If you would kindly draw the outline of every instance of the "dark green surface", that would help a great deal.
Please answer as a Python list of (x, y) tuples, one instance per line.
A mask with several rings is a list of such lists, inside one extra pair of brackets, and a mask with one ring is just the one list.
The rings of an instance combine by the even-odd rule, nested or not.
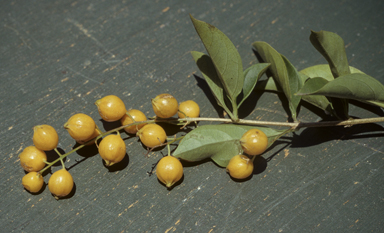
[[(2, 232), (233, 232), (378, 232), (384, 228), (383, 212), (384, 208), (383, 168), (384, 162), (383, 124), (347, 128), (307, 129), (294, 136), (292, 144), (287, 144), (291, 137), (281, 141), (264, 154), (254, 176), (246, 182), (235, 182), (220, 168), (211, 162), (185, 167), (183, 182), (169, 191), (152, 176), (145, 174), (161, 156), (160, 152), (151, 153), (146, 159), (145, 151), (136, 139), (126, 139), (129, 160), (122, 170), (110, 172), (103, 165), (99, 155), (91, 156), (83, 151), (69, 156), (65, 163), (75, 180), (76, 190), (72, 198), (56, 201), (51, 195), (47, 187), (40, 195), (32, 195), (23, 189), (20, 178), (25, 174), (19, 165), (18, 154), (26, 147), (32, 144), (32, 126), (39, 124), (49, 124), (56, 128), (60, 137), (59, 148), (67, 152), (74, 146), (74, 142), (62, 126), (71, 115), (81, 112), (91, 115), (99, 127), (106, 128), (101, 122), (94, 101), (105, 95), (114, 94), (122, 98), (128, 108), (138, 108), (150, 116), (154, 114), (149, 99), (163, 92), (170, 92), (180, 101), (192, 99), (199, 103), (204, 117), (217, 117), (218, 113), (205, 95), (206, 85), (192, 75), (201, 75), (188, 51), (205, 51), (190, 21), (188, 14), (212, 24), (224, 32), (238, 48), (245, 68), (257, 62), (251, 48), (253, 41), (265, 40), (292, 62), (299, 70), (325, 61), (309, 42), (310, 30), (326, 30), (336, 32), (344, 39), (350, 64), (384, 83), (383, 22), (383, 1), (337, 1), (329, 0), (305, 1), (69, 1), (0, 1), (0, 82), (0, 131), (1, 151), (0, 170), (0, 224)], [(276, 94), (266, 93), (260, 97), (256, 109), (247, 119), (287, 121), (287, 114)], [(383, 114), (382, 110), (374, 108), (369, 111), (351, 105), (351, 116), (372, 117)], [(318, 121), (320, 117), (302, 106), (298, 119), (302, 121)], [(254, 105), (248, 102), (249, 108), (243, 110), (242, 114), (250, 113)], [(50, 173), (43, 178), (48, 182)]]

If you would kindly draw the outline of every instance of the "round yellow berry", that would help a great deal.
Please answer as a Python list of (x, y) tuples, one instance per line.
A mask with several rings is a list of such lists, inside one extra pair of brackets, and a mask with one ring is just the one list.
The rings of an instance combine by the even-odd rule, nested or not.
[(229, 162), (226, 168), (227, 172), (231, 175), (230, 176), (236, 179), (244, 179), (250, 176), (253, 172), (254, 166), (252, 160), (247, 157), (248, 156), (242, 155), (235, 155)]
[(156, 146), (159, 146), (165, 142), (166, 138), (166, 134), (163, 128), (160, 126), (156, 124), (148, 124), (139, 130), (137, 134), (144, 145), (150, 148), (152, 148)]
[(29, 172), (29, 173), (25, 175), (22, 179), (22, 184), (26, 190), (27, 190), (32, 193), (36, 193), (40, 191), (44, 184), (44, 181), (42, 175), (37, 172)]
[(80, 113), (73, 115), (64, 125), (64, 127), (68, 132), (72, 138), (78, 141), (81, 141), (89, 139), (93, 135), (95, 131), (96, 125), (94, 121), (91, 117), (87, 115), (82, 113)]
[[(123, 125), (127, 125), (135, 122), (146, 121), (147, 119), (147, 118), (144, 113), (139, 110), (133, 109), (129, 110), (128, 110), (125, 115), (121, 118), (121, 124)], [(130, 134), (135, 134), (147, 123), (141, 123), (143, 124), (136, 125), (132, 125), (124, 128), (125, 131)]]
[(178, 104), (177, 100), (171, 95), (166, 93), (165, 94), (161, 94), (157, 96), (151, 101), (152, 103), (153, 109), (156, 115), (157, 116), (161, 118), (169, 118), (176, 114), (178, 110)]
[(48, 151), (55, 149), (57, 147), (59, 138), (58, 139), (58, 135), (56, 131), (52, 126), (48, 125), (38, 125), (34, 127), (34, 129), (33, 142), (36, 147), (41, 150)]
[(103, 120), (108, 121), (106, 122), (111, 122), (120, 120), (125, 114), (126, 112), (126, 108), (124, 102), (118, 97), (114, 95), (108, 95), (96, 101), (95, 103), (98, 108), (99, 113)]
[(119, 162), (122, 161), (125, 156), (126, 152), (126, 146), (123, 140), (120, 135), (109, 135), (104, 138), (103, 138), (98, 147), (100, 155), (105, 162), (106, 166), (110, 166)]
[(48, 187), (50, 191), (55, 197), (56, 199), (64, 197), (68, 195), (72, 191), (74, 184), (73, 178), (72, 177), (70, 173), (65, 169), (61, 169), (53, 173), (50, 178), (48, 182)]
[(25, 171), (30, 172), (35, 172), (39, 171), (45, 167), (46, 163), (47, 157), (44, 151), (39, 149), (34, 146), (27, 146), (19, 156), (21, 166), (22, 166)]
[(169, 188), (172, 186), (182, 178), (183, 174), (183, 167), (180, 161), (176, 158), (172, 156), (165, 156), (158, 162), (156, 170), (156, 174), (158, 179)]
[(249, 130), (245, 133), (244, 134), (240, 140), (241, 145), (243, 150), (246, 154), (254, 156), (255, 155), (259, 155), (261, 154), (267, 149), (268, 145), (268, 139), (265, 133), (262, 131), (258, 129), (253, 129)]
[(199, 117), (200, 113), (200, 109), (198, 104), (192, 100), (188, 100), (181, 103), (180, 102), (178, 113), (178, 117), (180, 118), (184, 118), (188, 117), (193, 118)]

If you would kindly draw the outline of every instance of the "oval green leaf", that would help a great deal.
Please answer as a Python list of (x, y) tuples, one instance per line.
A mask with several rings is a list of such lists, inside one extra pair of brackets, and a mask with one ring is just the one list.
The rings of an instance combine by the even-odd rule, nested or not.
[(181, 159), (188, 161), (199, 161), (210, 158), (217, 164), (222, 167), (226, 167), (230, 159), (234, 156), (243, 152), (239, 141), (243, 134), (250, 129), (257, 128), (263, 131), (268, 136), (268, 147), (271, 146), (273, 142), (284, 134), (285, 134), (286, 130), (277, 130), (267, 127), (242, 125), (226, 124), (222, 124), (218, 125), (205, 125), (197, 128), (186, 134), (179, 144), (173, 155)]
[[(303, 82), (301, 77), (299, 73), (296, 69), (289, 61), (285, 56), (281, 55), (285, 64), (287, 71), (289, 82), (291, 98), (290, 103), (289, 105), (292, 116), (292, 117), (296, 122), (297, 108), (300, 103), (301, 98), (302, 97), (294, 95), (297, 91), (301, 89), (303, 85)], [(296, 98), (299, 97), (301, 97), (300, 98)]]
[[(341, 119), (348, 119), (348, 104), (346, 100), (342, 100), (335, 98), (327, 98), (321, 95), (307, 95), (302, 97), (304, 101), (309, 102), (309, 103), (322, 109)], [(331, 71), (329, 64), (321, 64), (306, 68), (300, 71), (300, 73), (305, 75), (310, 78), (315, 78), (320, 77), (325, 79), (329, 81), (333, 81), (334, 77)], [(349, 66), (350, 73), (364, 73), (356, 68)], [(312, 84), (308, 82), (307, 86)]]
[(212, 25), (194, 18), (190, 15), (193, 24), (206, 49), (214, 64), (223, 87), (226, 93), (231, 101), (236, 101), (236, 97), (241, 93), (243, 86), (244, 79), (243, 72), (243, 68), (241, 58), (236, 48), (227, 36), (222, 32)]
[[(311, 104), (325, 111), (326, 113), (331, 114), (335, 116), (337, 116), (332, 105), (332, 104), (327, 97), (320, 95), (308, 95), (306, 96), (302, 96), (302, 100), (306, 101), (306, 102)], [(308, 76), (302, 73), (300, 73), (300, 76), (301, 74), (303, 81), (305, 78), (306, 82), (311, 82), (312, 78), (308, 78)], [(311, 87), (311, 85), (307, 85), (307, 87)]]
[[(302, 73), (306, 75), (311, 78), (317, 77), (321, 77), (326, 79), (329, 81), (335, 80), (328, 64), (320, 64), (318, 65), (312, 66), (304, 69), (299, 72)], [(384, 103), (382, 103), (375, 101), (364, 101), (360, 100), (360, 102), (381, 107), (384, 108)], [(350, 72), (351, 74), (358, 73), (363, 74), (365, 73), (355, 67), (349, 66)], [(321, 97), (318, 95), (307, 95), (302, 97), (305, 102), (309, 96), (309, 98), (316, 97)], [(314, 103), (309, 102), (312, 104)]]
[(350, 74), (350, 70), (349, 68), (348, 61), (345, 50), (344, 42), (342, 38), (336, 34), (332, 32), (325, 31), (321, 31), (317, 32), (311, 31), (310, 40), (312, 44), (323, 56), (329, 64), (332, 73), (335, 78), (345, 75)]
[(259, 79), (264, 73), (270, 65), (269, 63), (259, 63), (254, 65), (253, 65), (245, 70), (244, 72), (244, 76), (245, 78), (242, 91), (243, 93), (243, 97), (238, 106), (239, 108), (241, 105), (248, 97), (251, 93)]
[(321, 77), (314, 77), (316, 78), (311, 78), (307, 80), (302, 88), (299, 93), (303, 92), (304, 93), (312, 93), (317, 91), (323, 87), (330, 82), (326, 79)]
[[(328, 99), (324, 96), (316, 95), (305, 95), (307, 96), (302, 96), (302, 100), (319, 108), (329, 113), (333, 114), (334, 112), (331, 104)], [(273, 79), (274, 78), (268, 78), (267, 80), (263, 80), (258, 82), (255, 89), (259, 91), (274, 91), (281, 92), (281, 90), (277, 88), (277, 87)], [(305, 74), (300, 73), (301, 79), (302, 77), (303, 82), (308, 79), (308, 76), (304, 75)]]
[(384, 103), (384, 87), (379, 81), (368, 75), (359, 73), (354, 73), (356, 74), (351, 74), (342, 76), (329, 82), (323, 86), (319, 85), (317, 89), (316, 88), (309, 90), (306, 86), (308, 82), (307, 81), (301, 91), (296, 94), (301, 95), (322, 95), (326, 96), (339, 98), (352, 99), (362, 101), (371, 101)]
[(203, 53), (195, 51), (192, 51), (191, 54), (193, 57), (199, 69), (202, 73), (216, 100), (219, 106), (223, 107), (226, 112), (231, 116), (232, 116), (231, 112), (230, 112), (225, 103), (222, 84), (218, 76), (215, 68), (211, 58), (207, 55)]
[[(328, 64), (320, 64), (314, 66), (308, 67), (300, 71), (300, 73), (304, 74), (310, 78), (320, 77), (330, 81), (334, 80), (330, 67)], [(349, 66), (350, 73), (363, 73), (363, 72), (356, 68), (351, 66)]]
[(272, 74), (272, 76), (275, 82), (283, 91), (288, 101), (291, 114), (292, 118), (296, 121), (297, 108), (301, 98), (296, 98), (299, 96), (295, 96), (294, 93), (301, 89), (303, 83), (298, 72), (290, 62), (284, 56), (279, 53), (271, 46), (267, 43), (262, 41), (257, 41), (252, 44), (264, 61), (271, 64), (269, 68)]

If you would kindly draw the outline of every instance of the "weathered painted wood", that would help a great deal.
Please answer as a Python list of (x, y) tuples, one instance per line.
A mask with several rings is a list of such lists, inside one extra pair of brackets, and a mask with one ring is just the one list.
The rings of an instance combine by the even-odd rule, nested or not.
[[(383, 170), (384, 160), (383, 125), (303, 130), (296, 136), (282, 139), (258, 161), (257, 172), (249, 181), (239, 183), (232, 180), (223, 169), (210, 162), (190, 165), (186, 163), (183, 182), (169, 191), (153, 177), (146, 174), (163, 154), (155, 151), (145, 158), (145, 151), (136, 138), (126, 138), (128, 158), (119, 170), (110, 172), (104, 167), (96, 149), (83, 150), (68, 157), (65, 164), (75, 179), (76, 189), (72, 197), (57, 201), (51, 196), (47, 186), (41, 194), (32, 195), (23, 189), (20, 178), (25, 174), (19, 165), (18, 154), (26, 147), (32, 144), (32, 126), (39, 124), (49, 124), (56, 128), (60, 136), (59, 148), (68, 153), (75, 144), (62, 126), (71, 115), (80, 112), (91, 115), (101, 129), (114, 127), (101, 123), (94, 101), (105, 95), (114, 94), (122, 98), (128, 107), (140, 109), (150, 117), (154, 114), (149, 100), (162, 92), (172, 93), (179, 101), (193, 99), (201, 105), (201, 116), (216, 117), (220, 114), (204, 93), (210, 93), (203, 81), (193, 75), (201, 76), (189, 53), (193, 50), (205, 51), (190, 21), (188, 14), (212, 24), (227, 34), (237, 47), (246, 67), (257, 62), (251, 48), (251, 43), (258, 40), (266, 41), (287, 57), (299, 70), (325, 61), (309, 43), (310, 30), (326, 30), (336, 32), (345, 40), (347, 55), (351, 65), (384, 82), (383, 69), (383, 3), (379, 1), (336, 1), (326, 0), (304, 1), (99, 1), (16, 1), (2, 0), (0, 4), (0, 140), (3, 144), (0, 148), (0, 225), (3, 232), (228, 232), (378, 232), (384, 227)], [(241, 110), (251, 119), (287, 121), (287, 113), (280, 103), (279, 97), (272, 93), (252, 96), (258, 100), (257, 107), (253, 112), (254, 103), (247, 102), (249, 108)], [(382, 110), (375, 108), (373, 113), (351, 105), (351, 115), (362, 117), (383, 115)], [(316, 121), (322, 119), (303, 106), (298, 117), (302, 121)], [(48, 182), (50, 173), (43, 178)]]

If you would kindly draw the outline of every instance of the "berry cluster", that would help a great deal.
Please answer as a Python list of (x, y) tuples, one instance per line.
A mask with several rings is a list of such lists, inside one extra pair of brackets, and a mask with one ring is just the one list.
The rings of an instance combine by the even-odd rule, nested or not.
[[(114, 95), (105, 96), (95, 102), (101, 117), (104, 121), (111, 122), (120, 121), (122, 127), (103, 133), (97, 126), (91, 117), (82, 113), (77, 113), (69, 118), (64, 127), (75, 141), (81, 145), (76, 148), (87, 146), (96, 143), (100, 156), (105, 162), (105, 166), (111, 166), (122, 161), (126, 154), (126, 146), (118, 130), (123, 129), (129, 134), (138, 136), (143, 144), (150, 150), (164, 145), (168, 145), (168, 155), (160, 159), (157, 165), (156, 172), (157, 177), (168, 189), (181, 179), (183, 175), (183, 167), (180, 160), (170, 155), (169, 144), (181, 139), (173, 139), (168, 142), (165, 130), (156, 123), (156, 119), (170, 118), (177, 113), (180, 120), (189, 123), (189, 118), (197, 118), (200, 114), (200, 109), (197, 103), (191, 100), (180, 103), (170, 94), (160, 94), (151, 101), (156, 116), (155, 120), (148, 120), (144, 113), (136, 109), (131, 109), (127, 111), (124, 102), (118, 97)], [(72, 192), (74, 184), (72, 176), (66, 169), (63, 160), (70, 153), (76, 151), (76, 149), (64, 155), (60, 154), (57, 148), (59, 138), (55, 129), (49, 125), (39, 125), (34, 127), (33, 146), (26, 147), (19, 156), (21, 165), (27, 173), (22, 179), (22, 183), (26, 190), (32, 193), (39, 193), (44, 185), (43, 172), (58, 161), (62, 163), (62, 168), (52, 174), (48, 182), (48, 188), (55, 198), (65, 197)], [(227, 167), (227, 171), (233, 178), (242, 179), (249, 177), (253, 171), (253, 156), (261, 154), (266, 150), (268, 143), (268, 138), (259, 128), (247, 131), (239, 141), (246, 155), (234, 155)], [(55, 150), (59, 157), (57, 161), (48, 162), (45, 151)]]

